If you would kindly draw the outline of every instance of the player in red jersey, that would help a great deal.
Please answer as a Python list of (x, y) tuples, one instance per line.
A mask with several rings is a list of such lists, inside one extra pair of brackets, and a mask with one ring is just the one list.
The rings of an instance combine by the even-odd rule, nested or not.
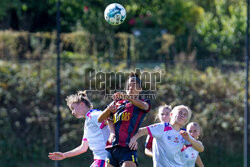
[(106, 161), (108, 167), (115, 167), (119, 166), (126, 167), (137, 167), (137, 150), (131, 150), (128, 145), (130, 141), (134, 134), (136, 134), (140, 126), (140, 125), (144, 118), (146, 113), (150, 111), (150, 101), (147, 99), (142, 99), (139, 95), (142, 90), (142, 84), (137, 74), (131, 73), (128, 79), (126, 86), (126, 93), (118, 92), (113, 95), (114, 100), (103, 112), (99, 117), (97, 121), (101, 122), (107, 119), (111, 116), (113, 117), (113, 122), (115, 129), (115, 133), (114, 138), (110, 144), (111, 145), (107, 145), (108, 155)]

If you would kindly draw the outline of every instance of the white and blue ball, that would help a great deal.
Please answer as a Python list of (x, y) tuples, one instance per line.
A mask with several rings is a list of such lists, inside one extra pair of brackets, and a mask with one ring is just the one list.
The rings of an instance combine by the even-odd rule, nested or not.
[(107, 22), (112, 25), (119, 25), (124, 22), (124, 21), (126, 17), (126, 12), (125, 8), (121, 5), (117, 3), (113, 3), (109, 5), (108, 5), (105, 10), (104, 13), (104, 17)]

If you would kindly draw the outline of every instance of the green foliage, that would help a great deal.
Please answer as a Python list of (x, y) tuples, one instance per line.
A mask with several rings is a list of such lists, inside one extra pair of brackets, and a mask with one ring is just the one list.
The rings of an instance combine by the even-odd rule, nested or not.
[(246, 22), (246, 9), (245, 2), (241, 0), (229, 2), (225, 0), (215, 0), (215, 12), (206, 12), (201, 20), (198, 24), (196, 28), (198, 33), (201, 37), (200, 39), (201, 43), (201, 47), (211, 52), (216, 54), (215, 59), (239, 60), (244, 60), (243, 51)]
[[(175, 40), (169, 52), (173, 60), (176, 55), (185, 52), (187, 57), (192, 53), (198, 53), (195, 58), (198, 59), (215, 59), (215, 61), (231, 60), (243, 61), (243, 54), (246, 13), (246, 4), (244, 0), (208, 0), (204, 1), (190, 0), (150, 0), (138, 1), (132, 0), (124, 1), (118, 0), (117, 3), (121, 3), (127, 10), (127, 17), (124, 23), (118, 26), (112, 26), (107, 23), (103, 17), (103, 13), (107, 5), (114, 2), (109, 0), (102, 1), (98, 0), (61, 0), (61, 8), (60, 6), (62, 32), (85, 31), (100, 37), (103, 36), (103, 41), (113, 41), (115, 34), (123, 32), (130, 33), (137, 29), (144, 31), (149, 31), (153, 30), (156, 34), (159, 29), (164, 30), (169, 34), (175, 35)], [(33, 32), (42, 31), (47, 31), (51, 32), (56, 29), (56, 6), (57, 0), (36, 0), (38, 1), (26, 0), (20, 1), (14, 0), (10, 2), (3, 0), (0, 3), (0, 29), (6, 29), (10, 28), (16, 30), (25, 30)], [(156, 46), (157, 49), (151, 52), (153, 56), (158, 57), (157, 50), (160, 48)], [(155, 46), (154, 40), (152, 40), (152, 47)], [(145, 49), (150, 51), (150, 46)], [(90, 39), (97, 41), (101, 39), (99, 39)], [(146, 45), (146, 42), (141, 45)]]
[(195, 5), (195, 3), (191, 1), (175, 0), (167, 0), (159, 3), (160, 8), (156, 10), (156, 13), (157, 23), (163, 27), (166, 27), (168, 31), (172, 34), (176, 34), (178, 35), (183, 34), (191, 30), (189, 29), (193, 29), (196, 24), (203, 13), (203, 8), (199, 7), (200, 6)]
[[(126, 61), (128, 58), (128, 54), (130, 54), (130, 61), (143, 60), (149, 61), (152, 60), (164, 61), (163, 57), (168, 54), (170, 45), (174, 42), (174, 36), (167, 34), (160, 35), (160, 29), (153, 28), (155, 29), (136, 29), (136, 31), (140, 31), (140, 34), (137, 38), (130, 34), (124, 33), (120, 33), (108, 35), (97, 35), (84, 31), (80, 31), (69, 33), (63, 33), (61, 36), (61, 42), (62, 58), (66, 61), (69, 57), (77, 59), (85, 60), (90, 57), (95, 60), (98, 59), (104, 62), (115, 61)], [(2, 31), (0, 34), (0, 58), (21, 61), (25, 59), (34, 60), (51, 59), (55, 58), (54, 52), (56, 48), (55, 45), (55, 33), (32, 33), (24, 32)], [(146, 46), (144, 41), (148, 41)]]
[(19, 60), (30, 59), (42, 59), (47, 52), (53, 52), (55, 47), (54, 43), (55, 39), (55, 34), (51, 33), (37, 33), (33, 34), (26, 32), (3, 31), (2, 31), (0, 33), (0, 49), (1, 53), (0, 54), (0, 58), (9, 59)]
[[(84, 9), (85, 1), (81, 0), (61, 0), (60, 3), (61, 23), (61, 27), (63, 32), (67, 32), (75, 30), (77, 26), (77, 23), (81, 22), (81, 20), (84, 14)], [(56, 6), (57, 0), (47, 0), (47, 3), (50, 7), (48, 11), (49, 15), (51, 15), (55, 17), (53, 21), (56, 23)], [(53, 29), (57, 28), (54, 26), (57, 24), (53, 24), (55, 25), (50, 28)]]
[(7, 8), (8, 10), (7, 5), (8, 7), (7, 3), (8, 5), (8, 0), (1, 0), (0, 3), (0, 19), (3, 19), (4, 16), (6, 16), (6, 12)]

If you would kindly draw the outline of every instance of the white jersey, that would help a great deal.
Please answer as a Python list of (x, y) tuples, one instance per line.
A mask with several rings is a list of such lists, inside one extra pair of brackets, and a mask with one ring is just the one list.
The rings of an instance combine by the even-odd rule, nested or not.
[(94, 109), (92, 109), (86, 113), (85, 118), (84, 131), (83, 140), (87, 140), (89, 145), (90, 150), (92, 150), (94, 155), (94, 159), (98, 159), (105, 160), (107, 155), (107, 151), (105, 149), (106, 143), (108, 139), (109, 135), (109, 130), (108, 126), (105, 126), (104, 123), (99, 123), (98, 120), (99, 115), (103, 112), (102, 111)]
[(180, 134), (179, 132), (172, 128), (172, 126), (168, 123), (159, 123), (147, 127), (149, 134), (154, 137), (153, 142), (153, 166), (156, 167), (183, 167), (183, 163), (181, 159), (181, 149), (182, 149), (184, 145), (186, 145), (191, 144), (183, 138)]
[(193, 149), (191, 145), (188, 145), (182, 149), (181, 156), (182, 160), (184, 164), (184, 167), (195, 167), (195, 163), (198, 155), (200, 153), (194, 149)]

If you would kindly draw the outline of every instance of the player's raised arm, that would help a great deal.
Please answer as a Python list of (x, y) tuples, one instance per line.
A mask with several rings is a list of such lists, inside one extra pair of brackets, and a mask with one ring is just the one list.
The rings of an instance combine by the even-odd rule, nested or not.
[(114, 102), (113, 102), (99, 115), (98, 120), (99, 124), (100, 123), (108, 119), (109, 118), (111, 113), (115, 113), (115, 112), (117, 108)]
[(104, 121), (110, 116), (111, 112), (111, 110), (109, 110), (108, 106), (100, 115), (98, 118), (98, 122), (100, 123)]
[(62, 160), (66, 158), (73, 157), (81, 154), (87, 151), (88, 147), (88, 142), (87, 140), (83, 140), (81, 144), (81, 145), (74, 149), (70, 151), (63, 153), (61, 152), (57, 152), (49, 153), (48, 157), (52, 160)]
[[(141, 109), (146, 111), (149, 110), (149, 102), (143, 101), (137, 98), (139, 97), (139, 92), (135, 92), (135, 91), (133, 92), (128, 90), (126, 95), (124, 92), (116, 92), (113, 96), (114, 100), (125, 99), (129, 100), (131, 103)], [(136, 86), (136, 81), (134, 81), (132, 80), (137, 80), (133, 78), (128, 81), (128, 86), (135, 88)], [(137, 88), (134, 90), (138, 89), (141, 89), (138, 85)], [(131, 80), (133, 81), (130, 81)]]
[(128, 98), (129, 101), (134, 105), (140, 108), (141, 109), (146, 111), (149, 110), (149, 104), (146, 102), (139, 99), (132, 99), (134, 98), (130, 99)]
[(192, 147), (199, 152), (203, 152), (204, 151), (204, 147), (202, 143), (202, 142), (199, 141), (195, 139), (188, 134), (188, 132), (181, 130), (180, 133), (183, 137), (184, 139), (191, 143)]

